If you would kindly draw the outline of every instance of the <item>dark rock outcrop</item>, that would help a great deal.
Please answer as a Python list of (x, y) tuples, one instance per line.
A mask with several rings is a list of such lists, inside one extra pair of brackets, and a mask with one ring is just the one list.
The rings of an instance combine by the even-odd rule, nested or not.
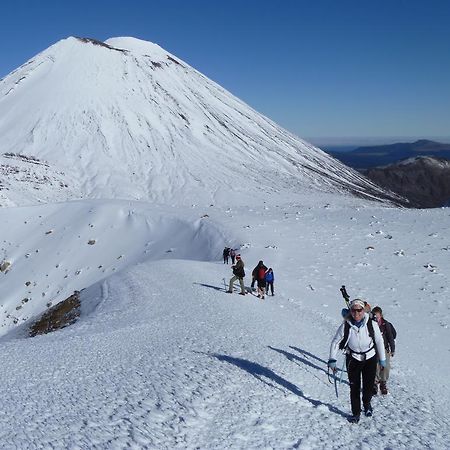
[(79, 297), (79, 291), (76, 291), (65, 300), (61, 302), (49, 309), (35, 322), (31, 326), (28, 334), (32, 337), (37, 335), (49, 333), (65, 327), (74, 323), (78, 318), (80, 314), (80, 307), (81, 305)]
[(432, 208), (450, 205), (450, 160), (442, 158), (432, 157), (416, 157), (405, 160), (401, 162), (383, 167), (372, 168), (364, 171), (364, 174), (370, 179), (382, 187), (398, 194), (410, 201), (409, 206), (419, 208)]

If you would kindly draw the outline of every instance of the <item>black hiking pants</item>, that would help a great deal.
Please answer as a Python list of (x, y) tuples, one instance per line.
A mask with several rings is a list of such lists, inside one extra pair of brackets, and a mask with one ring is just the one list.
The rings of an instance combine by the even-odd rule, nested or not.
[(269, 292), (269, 287), (271, 290), (271, 294), (274, 295), (274, 286), (273, 281), (267, 281), (266, 284), (266, 294), (270, 293)]
[(358, 417), (361, 413), (361, 400), (360, 396), (361, 392), (361, 375), (362, 377), (362, 397), (364, 410), (370, 406), (375, 378), (377, 365), (377, 354), (365, 361), (359, 361), (347, 355), (346, 360), (346, 364), (350, 386), (350, 394), (352, 414)]

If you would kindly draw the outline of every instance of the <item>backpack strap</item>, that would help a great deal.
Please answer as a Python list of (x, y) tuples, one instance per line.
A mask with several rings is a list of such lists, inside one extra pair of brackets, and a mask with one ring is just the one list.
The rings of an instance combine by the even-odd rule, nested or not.
[(369, 318), (368, 322), (367, 323), (368, 333), (372, 340), (375, 345), (375, 338), (374, 334), (373, 321), (374, 319)]
[(367, 353), (372, 350), (375, 346), (375, 340), (373, 324), (373, 319), (369, 318), (367, 325), (369, 337), (372, 339), (372, 345), (367, 351), (363, 352), (356, 352), (349, 348), (347, 344), (348, 343), (350, 327), (349, 323), (345, 320), (344, 327), (344, 334), (343, 338), (339, 344), (339, 349), (342, 350), (347, 349), (351, 352), (349, 353), (358, 354), (363, 354)]
[(350, 326), (348, 322), (346, 320), (344, 323), (344, 334), (343, 338), (339, 344), (339, 349), (342, 350), (345, 348), (346, 348), (349, 337)]

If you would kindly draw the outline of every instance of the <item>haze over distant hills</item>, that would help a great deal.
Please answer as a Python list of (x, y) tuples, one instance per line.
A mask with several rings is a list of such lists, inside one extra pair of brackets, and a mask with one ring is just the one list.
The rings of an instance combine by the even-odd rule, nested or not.
[(380, 145), (362, 146), (348, 152), (327, 151), (330, 154), (345, 164), (356, 169), (364, 169), (383, 166), (397, 162), (401, 160), (418, 156), (434, 156), (442, 158), (450, 158), (450, 144), (443, 143), (425, 139), (421, 139), (411, 143), (405, 142), (396, 143), (385, 145)]

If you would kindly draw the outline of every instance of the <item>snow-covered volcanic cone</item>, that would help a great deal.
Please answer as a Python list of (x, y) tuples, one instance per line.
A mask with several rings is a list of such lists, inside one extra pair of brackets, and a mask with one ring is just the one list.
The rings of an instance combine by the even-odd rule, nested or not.
[[(266, 198), (268, 194), (283, 196), (287, 192), (304, 192), (311, 189), (338, 192), (350, 192), (369, 197), (385, 197), (383, 191), (356, 172), (348, 168), (318, 149), (296, 137), (257, 112), (187, 64), (155, 44), (131, 38), (112, 38), (103, 43), (95, 40), (70, 37), (51, 46), (0, 81), (0, 154), (7, 154), (10, 159), (0, 161), (3, 176), (0, 203), (4, 205), (16, 205), (83, 197), (137, 199), (176, 204), (226, 204), (231, 192), (238, 193), (233, 197), (244, 204)], [(34, 157), (35, 163), (29, 163), (26, 169), (13, 164), (11, 170), (11, 158), (18, 155), (23, 166), (23, 156)]]

